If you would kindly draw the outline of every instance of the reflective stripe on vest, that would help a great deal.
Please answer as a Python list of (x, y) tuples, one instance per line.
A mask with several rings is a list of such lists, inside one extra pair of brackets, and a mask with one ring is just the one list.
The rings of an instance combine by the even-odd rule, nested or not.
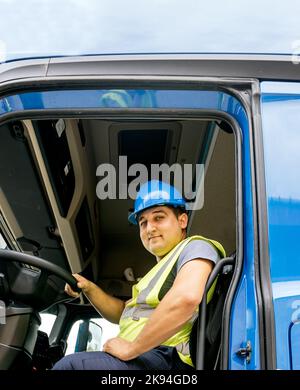
[[(221, 257), (226, 257), (225, 251), (221, 244), (213, 240), (200, 236), (192, 236), (182, 241), (178, 244), (163, 258), (132, 288), (132, 298), (127, 304), (122, 314), (120, 321), (120, 331), (119, 336), (129, 341), (133, 341), (137, 336), (159, 303), (158, 294), (163, 284), (172, 270), (182, 251), (189, 242), (196, 239), (203, 240), (213, 245), (218, 251)], [(189, 338), (193, 323), (198, 315), (197, 310), (191, 319), (173, 336), (164, 342), (163, 345), (175, 347), (177, 350), (181, 359), (186, 363), (192, 365), (189, 349)], [(212, 297), (215, 286), (215, 280), (207, 295), (207, 303)]]

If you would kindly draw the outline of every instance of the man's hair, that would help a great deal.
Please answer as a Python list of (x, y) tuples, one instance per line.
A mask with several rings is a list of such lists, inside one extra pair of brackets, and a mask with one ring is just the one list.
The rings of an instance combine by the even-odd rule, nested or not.
[[(187, 215), (187, 211), (184, 209), (180, 207), (175, 207), (171, 205), (163, 205), (166, 207), (173, 211), (173, 212), (177, 219), (178, 219), (178, 218), (181, 214), (186, 213)], [(139, 220), (139, 215), (138, 218)]]
[(167, 205), (165, 206), (172, 210), (176, 217), (178, 218), (181, 214), (186, 213), (187, 213), (186, 210), (180, 207), (174, 207), (170, 205)]

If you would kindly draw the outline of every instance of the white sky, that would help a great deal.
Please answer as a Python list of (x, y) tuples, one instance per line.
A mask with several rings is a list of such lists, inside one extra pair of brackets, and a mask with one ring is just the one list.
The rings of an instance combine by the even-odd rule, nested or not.
[(300, 3), (296, 0), (212, 0), (208, 1), (182, 0), (33, 0), (0, 0), (0, 50), (7, 59), (17, 56), (31, 55), (95, 53), (101, 54), (110, 53), (185, 52), (265, 52), (292, 53), (295, 43), (300, 40), (300, 28), (299, 19)]

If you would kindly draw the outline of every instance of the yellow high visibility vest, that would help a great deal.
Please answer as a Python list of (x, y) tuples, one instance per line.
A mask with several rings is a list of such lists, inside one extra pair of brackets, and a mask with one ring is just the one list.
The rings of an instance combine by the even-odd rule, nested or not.
[[(120, 332), (118, 336), (128, 341), (132, 341), (136, 338), (155, 309), (158, 305), (160, 301), (158, 297), (160, 290), (167, 278), (185, 246), (192, 240), (203, 240), (214, 246), (217, 250), (221, 257), (225, 257), (226, 253), (222, 245), (216, 241), (197, 235), (185, 239), (179, 243), (150, 270), (132, 289), (132, 299), (126, 305), (119, 322), (120, 328)], [(190, 355), (189, 346), (189, 339), (193, 323), (198, 315), (198, 308), (191, 319), (174, 335), (161, 344), (163, 345), (175, 347), (182, 361), (193, 366)], [(212, 297), (216, 282), (215, 280), (207, 295), (207, 303)]]

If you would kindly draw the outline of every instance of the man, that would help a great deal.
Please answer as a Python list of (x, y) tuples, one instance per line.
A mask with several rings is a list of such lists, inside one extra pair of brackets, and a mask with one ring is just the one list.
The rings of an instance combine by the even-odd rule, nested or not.
[[(226, 254), (222, 246), (217, 242), (200, 236), (186, 237), (188, 219), (185, 202), (181, 195), (172, 185), (155, 180), (153, 180), (142, 185), (136, 199), (134, 212), (128, 217), (131, 223), (139, 225), (140, 238), (145, 248), (156, 257), (157, 263), (133, 288), (132, 299), (126, 302), (107, 294), (93, 283), (77, 274), (73, 275), (78, 280), (78, 286), (103, 317), (121, 326), (118, 337), (108, 340), (103, 347), (103, 352), (83, 352), (67, 356), (57, 363), (53, 369), (97, 369), (101, 370), (124, 369), (190, 369), (192, 364), (189, 352), (189, 338), (193, 322), (197, 316), (197, 309), (201, 301), (207, 280), (215, 262)], [(66, 289), (68, 294), (74, 297), (78, 295), (67, 284)]]

